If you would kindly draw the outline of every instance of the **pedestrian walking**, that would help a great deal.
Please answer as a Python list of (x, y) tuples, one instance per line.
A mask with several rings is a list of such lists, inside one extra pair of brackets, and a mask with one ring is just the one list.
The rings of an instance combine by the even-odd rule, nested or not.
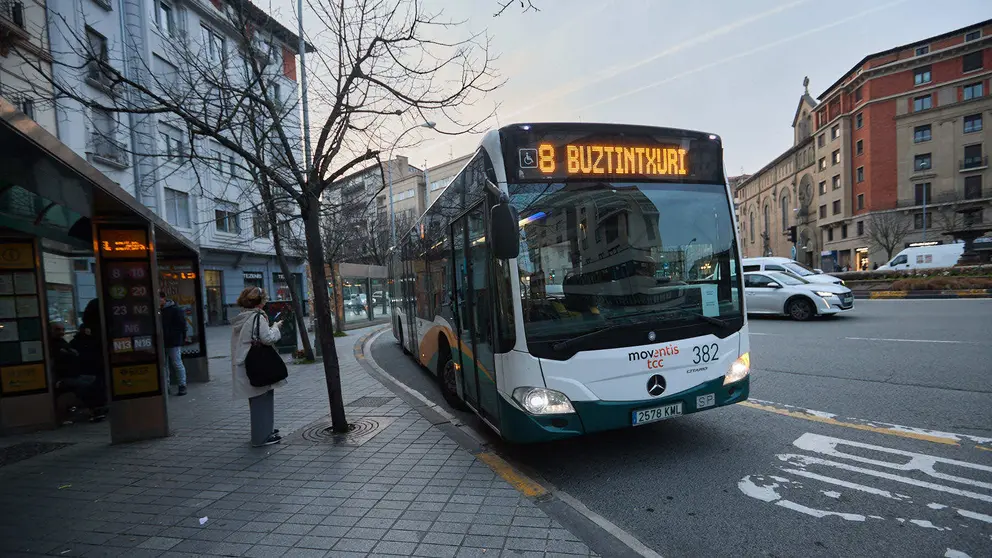
[(244, 309), (234, 318), (231, 345), (233, 392), (235, 399), (247, 398), (249, 403), (251, 428), (251, 444), (256, 447), (279, 443), (281, 439), (278, 429), (274, 429), (274, 389), (285, 386), (286, 382), (282, 380), (271, 385), (259, 386), (252, 385), (247, 373), (246, 362), (254, 345), (274, 345), (281, 337), (280, 327), (283, 321), (278, 321), (270, 326), (263, 308), (267, 298), (264, 290), (257, 287), (248, 287), (243, 290), (237, 300), (238, 305)]
[(187, 394), (187, 375), (182, 358), (181, 349), (186, 343), (186, 321), (184, 312), (173, 300), (168, 300), (165, 292), (160, 290), (160, 305), (163, 335), (163, 342), (170, 370), (176, 373), (178, 384), (177, 396), (183, 396)]

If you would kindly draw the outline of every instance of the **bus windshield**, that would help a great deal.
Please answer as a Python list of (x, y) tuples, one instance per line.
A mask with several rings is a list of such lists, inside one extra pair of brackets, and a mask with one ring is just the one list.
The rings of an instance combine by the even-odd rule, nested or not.
[(742, 325), (735, 236), (725, 185), (716, 184), (595, 182), (510, 184), (510, 200), (520, 215), (521, 247), (518, 259), (523, 321), (531, 351), (605, 328), (617, 334), (596, 336), (592, 348), (629, 346), (648, 342), (645, 337), (631, 334), (632, 330), (654, 331), (656, 343), (714, 332), (724, 338), (728, 325)]

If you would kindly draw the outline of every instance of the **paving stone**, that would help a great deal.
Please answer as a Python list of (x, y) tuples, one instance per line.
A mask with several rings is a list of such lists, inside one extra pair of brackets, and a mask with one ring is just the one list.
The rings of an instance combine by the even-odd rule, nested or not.
[(336, 537), (326, 537), (307, 535), (302, 538), (301, 540), (296, 543), (296, 547), (329, 550), (340, 540)]
[[(171, 437), (108, 448), (107, 423), (11, 437), (11, 441), (75, 442), (74, 453), (65, 451), (0, 468), (0, 509), (34, 509), (39, 513), (0, 525), (0, 556), (23, 552), (94, 556), (169, 557), (215, 555), (276, 556), (474, 556), (519, 558), (537, 553), (589, 556), (589, 549), (574, 536), (380, 384), (355, 360), (354, 347), (364, 331), (337, 340), (346, 402), (365, 396), (392, 398), (378, 409), (357, 410), (367, 416), (391, 416), (395, 421), (362, 447), (291, 443), (258, 450), (249, 447), (246, 402), (230, 400), (230, 375), (218, 374), (210, 383), (190, 385), (190, 397), (170, 402)], [(327, 416), (323, 372), (319, 364), (293, 366), (293, 382), (276, 393), (278, 426), (286, 436)], [(229, 327), (207, 330), (208, 353), (218, 371), (229, 367)], [(54, 492), (42, 478), (72, 479), (73, 488)]]

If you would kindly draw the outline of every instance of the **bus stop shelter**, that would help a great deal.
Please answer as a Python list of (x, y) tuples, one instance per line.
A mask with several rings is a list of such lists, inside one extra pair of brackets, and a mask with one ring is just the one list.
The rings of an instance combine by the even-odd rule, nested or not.
[(95, 280), (94, 308), (99, 307), (99, 327), (91, 327), (102, 348), (102, 369), (82, 371), (100, 378), (107, 391), (111, 437), (113, 444), (169, 435), (167, 362), (163, 345), (158, 292), (162, 289), (185, 308), (191, 343), (182, 348), (190, 382), (209, 380), (203, 324), (199, 253), (196, 246), (55, 137), (0, 98), (0, 435), (57, 427), (56, 386), (48, 321), (54, 320), (42, 254), (54, 254), (77, 261), (89, 260)]

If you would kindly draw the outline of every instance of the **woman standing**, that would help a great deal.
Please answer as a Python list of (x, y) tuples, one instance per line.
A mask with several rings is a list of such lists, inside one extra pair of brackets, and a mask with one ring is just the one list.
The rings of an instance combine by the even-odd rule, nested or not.
[(267, 386), (259, 387), (252, 386), (247, 375), (245, 361), (254, 340), (269, 346), (280, 340), (281, 321), (275, 322), (270, 328), (267, 316), (262, 308), (267, 298), (264, 290), (257, 287), (248, 287), (242, 291), (237, 302), (244, 310), (234, 318), (231, 344), (233, 387), (234, 398), (247, 398), (250, 406), (251, 434), (251, 442), (254, 447), (259, 447), (279, 443), (281, 438), (274, 426), (274, 388), (286, 386), (285, 380)]

